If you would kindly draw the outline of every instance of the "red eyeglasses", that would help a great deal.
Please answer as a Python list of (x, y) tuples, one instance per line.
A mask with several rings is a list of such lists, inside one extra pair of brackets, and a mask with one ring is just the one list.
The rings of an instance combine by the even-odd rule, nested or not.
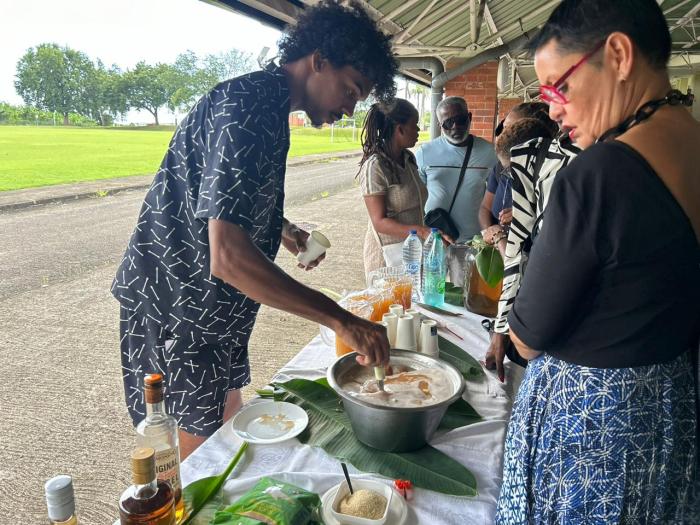
[(546, 85), (541, 85), (539, 89), (541, 98), (545, 103), (567, 104), (570, 102), (563, 93), (559, 89), (564, 82), (580, 67), (594, 55), (598, 51), (602, 48), (606, 41), (607, 40), (603, 40), (591, 51), (585, 55), (575, 64), (566, 71), (554, 84)]

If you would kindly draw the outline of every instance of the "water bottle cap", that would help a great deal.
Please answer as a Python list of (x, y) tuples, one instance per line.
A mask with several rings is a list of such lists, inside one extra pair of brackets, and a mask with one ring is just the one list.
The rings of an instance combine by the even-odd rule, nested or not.
[(435, 233), (439, 231), (439, 229), (437, 228), (431, 228), (431, 232)]
[(411, 230), (410, 229), (409, 234), (415, 234), (413, 235), (417, 234), (417, 230)]
[(73, 485), (71, 476), (65, 475), (60, 475), (48, 480), (45, 484), (45, 493), (49, 518), (54, 521), (67, 521), (75, 512), (75, 505)]

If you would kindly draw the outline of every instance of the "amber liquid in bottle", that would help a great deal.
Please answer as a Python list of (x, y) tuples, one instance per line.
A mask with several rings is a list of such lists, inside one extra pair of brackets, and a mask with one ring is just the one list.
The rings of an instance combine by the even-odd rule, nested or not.
[(155, 488), (142, 486), (140, 491), (124, 495), (120, 503), (120, 513), (121, 525), (172, 525), (176, 524), (174, 501), (174, 494), (169, 484), (164, 481), (155, 482)]
[(175, 508), (175, 501), (173, 489), (168, 482), (157, 480), (155, 469), (155, 451), (151, 448), (138, 448), (132, 454), (132, 468), (133, 484), (122, 495), (119, 503), (120, 521), (121, 525), (176, 525)]
[(177, 420), (166, 412), (164, 401), (164, 377), (160, 374), (149, 374), (144, 379), (144, 398), (146, 405), (146, 416), (138, 425), (136, 429), (137, 437), (137, 445), (141, 447), (152, 447), (155, 451), (156, 474), (159, 481), (165, 481), (169, 482), (174, 492), (177, 524), (182, 521), (184, 513), (184, 503), (182, 499), (182, 492), (180, 476), (180, 463)]

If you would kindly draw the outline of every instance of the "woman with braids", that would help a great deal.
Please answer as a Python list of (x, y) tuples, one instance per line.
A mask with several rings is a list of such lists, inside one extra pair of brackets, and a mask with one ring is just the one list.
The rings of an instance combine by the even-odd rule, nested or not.
[(406, 100), (397, 98), (390, 102), (373, 104), (367, 114), (361, 137), (363, 152), (359, 174), (361, 191), (369, 214), (369, 222), (364, 244), (364, 265), (366, 273), (391, 264), (385, 257), (383, 248), (403, 242), (411, 230), (416, 230), (421, 239), (426, 239), (431, 229), (423, 225), (423, 211), (427, 196), (427, 190), (419, 176), (414, 154), (409, 151), (418, 141), (418, 113), (414, 106)]
[(550, 115), (582, 150), (555, 178), (519, 292), (508, 315), (510, 336), (521, 356), (530, 360), (513, 407), (505, 444), (503, 478), (496, 519), (497, 524), (695, 524), (700, 516), (693, 493), (698, 487), (695, 360), (698, 350), (700, 278), (700, 147), (700, 124), (685, 110), (686, 95), (671, 89), (667, 68), (672, 43), (667, 24), (656, 0), (563, 0), (531, 43), (542, 98), (550, 104)]

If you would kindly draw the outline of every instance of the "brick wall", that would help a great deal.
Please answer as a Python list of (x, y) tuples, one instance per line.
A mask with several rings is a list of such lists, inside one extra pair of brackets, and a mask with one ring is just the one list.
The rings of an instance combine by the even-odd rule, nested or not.
[(300, 112), (294, 112), (289, 114), (289, 123), (290, 127), (297, 127), (304, 126), (305, 122), (305, 115)]
[[(445, 87), (445, 96), (459, 96), (464, 98), (467, 102), (472, 115), (472, 123), (471, 130), (473, 134), (489, 141), (493, 140), (494, 123), (498, 106), (497, 93), (497, 79), (498, 61), (490, 61), (459, 76), (448, 82)], [(447, 67), (448, 71), (460, 64), (450, 62)]]
[(523, 102), (523, 98), (503, 98), (499, 99), (498, 106), (498, 116), (497, 121), (501, 121), (510, 112), (512, 108)]

